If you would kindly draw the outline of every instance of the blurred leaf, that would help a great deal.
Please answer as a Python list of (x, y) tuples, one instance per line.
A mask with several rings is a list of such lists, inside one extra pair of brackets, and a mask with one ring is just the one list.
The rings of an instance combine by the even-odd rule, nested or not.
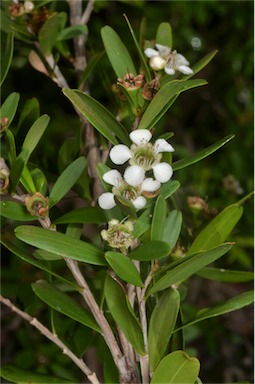
[(106, 350), (103, 357), (103, 364), (104, 384), (107, 384), (118, 383), (119, 378), (118, 371), (115, 364), (111, 354)]
[(219, 316), (233, 311), (238, 310), (253, 303), (254, 301), (254, 291), (247, 291), (233, 298), (232, 298), (225, 302), (216, 305), (210, 308), (204, 308), (198, 311), (195, 317), (191, 320), (184, 324), (180, 328), (176, 328), (174, 332), (178, 331), (179, 329), (184, 328), (206, 319)]
[(164, 198), (160, 195), (159, 195), (156, 201), (156, 202), (153, 213), (151, 228), (151, 240), (163, 240), (163, 234), (165, 226), (166, 218), (166, 202)]
[(162, 184), (160, 188), (160, 195), (164, 197), (166, 199), (168, 199), (172, 194), (178, 190), (180, 186), (180, 182), (176, 180), (171, 180), (166, 183)]
[(232, 231), (235, 226), (241, 217), (243, 212), (243, 208), (237, 204), (234, 204), (227, 207), (216, 216), (199, 234), (195, 239), (189, 249), (187, 255), (210, 249), (224, 242)]
[(50, 119), (49, 115), (43, 114), (45, 115), (40, 116), (34, 123), (29, 130), (26, 136), (22, 146), (22, 151), (27, 154), (27, 161), (30, 156), (39, 142), (49, 123)]
[(63, 92), (67, 98), (71, 101), (74, 106), (95, 128), (108, 140), (113, 144), (118, 144), (115, 134), (124, 144), (130, 145), (130, 141), (127, 133), (125, 129), (107, 109), (97, 101), (87, 94), (82, 92), (78, 90), (73, 90), (65, 88), (64, 87)]
[(236, 136), (234, 135), (229, 135), (214, 144), (203, 150), (194, 155), (193, 155), (186, 159), (179, 160), (173, 163), (172, 166), (174, 171), (178, 170), (193, 164), (205, 158), (213, 153), (217, 150), (219, 149), (226, 144)]
[(66, 22), (67, 17), (66, 13), (62, 12), (58, 13), (55, 13), (48, 18), (43, 24), (38, 34), (38, 38), (40, 45), (46, 56), (50, 56), (53, 48), (58, 38), (58, 35), (62, 28), (63, 29)]
[(107, 251), (109, 252), (106, 252), (105, 257), (107, 261), (114, 271), (118, 277), (127, 282), (136, 286), (141, 287), (143, 286), (143, 281), (142, 283), (141, 277), (137, 269), (133, 263), (127, 256), (122, 254), (123, 253)]
[(175, 267), (169, 271), (155, 283), (148, 291), (147, 296), (151, 295), (153, 293), (166, 289), (174, 284), (178, 284), (184, 281), (205, 266), (213, 262), (225, 254), (231, 248), (233, 244), (226, 243), (219, 246), (208, 251), (195, 254), (188, 257), (184, 257), (180, 263)]
[(184, 351), (176, 351), (169, 354), (162, 359), (152, 377), (151, 384), (194, 384), (198, 376), (200, 368), (200, 364), (197, 358), (193, 357), (189, 357)]
[(109, 59), (115, 72), (117, 76), (123, 79), (127, 73), (131, 73), (136, 77), (136, 70), (131, 57), (127, 49), (121, 40), (116, 32), (109, 26), (106, 26), (101, 29), (101, 34), (104, 46)]
[(172, 81), (162, 86), (157, 93), (150, 103), (142, 117), (138, 127), (138, 129), (149, 129), (153, 128), (166, 112), (172, 104), (171, 101), (175, 96), (183, 92), (193, 88), (207, 84), (206, 80), (195, 79), (197, 80), (188, 80), (184, 82), (177, 80)]
[(7, 127), (9, 127), (16, 113), (18, 105), (20, 98), (20, 94), (15, 92), (12, 92), (3, 103), (0, 110), (0, 119), (4, 118), (8, 118), (8, 122)]
[(20, 226), (15, 229), (15, 233), (18, 238), (26, 243), (36, 247), (43, 250), (51, 252), (66, 258), (69, 258), (87, 263), (97, 265), (106, 265), (104, 258), (104, 254), (102, 250), (93, 245), (80, 240), (74, 239), (73, 237), (57, 232), (33, 226)]
[(58, 201), (60, 201), (73, 186), (81, 175), (85, 168), (87, 164), (87, 160), (83, 157), (80, 157), (73, 162), (64, 170), (55, 183), (50, 193), (49, 197), (50, 203), (50, 207), (54, 206)]
[(125, 335), (128, 340), (134, 348), (137, 353), (144, 355), (145, 353), (143, 338), (142, 330), (140, 324), (137, 319), (134, 312), (130, 305), (128, 305), (128, 300), (125, 294), (123, 289), (120, 284), (108, 275), (107, 274), (105, 282), (105, 296), (108, 308), (115, 321), (121, 329)]
[(159, 300), (152, 313), (149, 324), (148, 339), (148, 344), (149, 360), (150, 370), (154, 372), (158, 364), (164, 355), (166, 351), (170, 338), (175, 326), (180, 305), (180, 297), (179, 293), (177, 289), (169, 288), (171, 289), (166, 290)]
[(80, 305), (73, 299), (53, 285), (48, 282), (44, 280), (39, 280), (32, 284), (32, 288), (36, 295), (43, 301), (52, 308), (74, 320), (79, 322), (84, 325), (100, 333), (101, 331), (97, 324), (92, 315), (88, 312)]
[(53, 383), (59, 384), (60, 383), (71, 383), (73, 382), (59, 377), (56, 377), (55, 373), (53, 377), (40, 373), (32, 372), (30, 370), (27, 371), (10, 365), (5, 365), (1, 367), (1, 376), (5, 379), (12, 382), (20, 384), (32, 384), (36, 383), (40, 384)]
[(22, 110), (19, 118), (18, 123), (17, 129), (23, 134), (23, 132), (27, 132), (28, 127), (32, 126), (35, 121), (40, 117), (40, 108), (38, 100), (35, 98), (33, 98), (26, 101), (22, 108)]
[(0, 86), (2, 85), (7, 75), (11, 65), (13, 55), (14, 47), (14, 34), (13, 32), (9, 32), (7, 38), (5, 45), (4, 56), (3, 54), (1, 62), (0, 81)]
[(142, 261), (146, 261), (158, 259), (165, 256), (169, 254), (169, 245), (162, 241), (158, 241), (154, 240), (156, 241), (149, 241), (145, 243), (140, 245), (132, 251), (131, 251), (129, 255), (130, 259), (138, 260)]
[(170, 247), (170, 251), (172, 251), (176, 244), (180, 234), (182, 222), (182, 214), (180, 211), (174, 210), (169, 213), (169, 214), (165, 222), (164, 230), (162, 238), (162, 241), (168, 243)]
[(81, 89), (83, 85), (87, 80), (89, 77), (91, 73), (104, 55), (105, 54), (105, 50), (101, 52), (95, 53), (91, 59), (89, 61), (84, 71), (81, 76), (80, 80), (79, 81), (79, 88)]
[(81, 25), (73, 25), (61, 30), (58, 34), (57, 36), (57, 40), (59, 41), (69, 39), (71, 39), (82, 34), (84, 34), (88, 32), (88, 28), (87, 25), (83, 25), (83, 24)]
[(19, 203), (12, 201), (1, 201), (0, 204), (1, 212), (1, 216), (12, 220), (23, 221), (30, 221), (37, 220), (37, 218), (30, 215), (26, 209), (25, 206), (20, 203)]
[(159, 44), (168, 47), (172, 48), (173, 47), (172, 40), (172, 31), (171, 26), (170, 24), (166, 22), (162, 22), (158, 27), (155, 42), (156, 40), (156, 44)]
[(84, 223), (99, 224), (104, 223), (106, 222), (105, 211), (99, 207), (86, 207), (77, 209), (71, 211), (57, 219), (54, 224), (59, 224), (78, 223)]
[(214, 268), (205, 267), (200, 270), (200, 271), (196, 273), (201, 277), (211, 280), (218, 281), (222, 282), (237, 283), (252, 281), (254, 278), (254, 274), (253, 272), (243, 271), (230, 270)]

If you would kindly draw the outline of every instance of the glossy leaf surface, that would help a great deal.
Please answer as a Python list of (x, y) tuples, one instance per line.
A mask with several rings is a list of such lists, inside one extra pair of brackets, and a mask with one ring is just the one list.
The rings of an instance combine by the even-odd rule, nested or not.
[(63, 257), (69, 258), (91, 264), (98, 265), (107, 265), (104, 259), (104, 255), (102, 250), (93, 245), (80, 240), (75, 239), (72, 237), (58, 232), (52, 231), (37, 227), (31, 226), (21, 226), (16, 228), (15, 233), (18, 238), (26, 243), (36, 247), (40, 249), (54, 253)]
[(171, 289), (166, 290), (159, 300), (152, 313), (149, 324), (148, 339), (149, 363), (151, 371), (155, 371), (158, 364), (164, 355), (168, 345), (170, 338), (175, 326), (180, 305), (180, 297), (179, 293), (177, 289), (169, 288)]
[(85, 158), (84, 157), (80, 157), (77, 159), (67, 167), (59, 177), (55, 183), (51, 191), (49, 196), (50, 202), (50, 208), (63, 198), (70, 189), (71, 189), (83, 172), (87, 164), (87, 162)]
[(107, 251), (105, 255), (105, 258), (116, 274), (119, 277), (123, 280), (136, 286), (142, 287), (143, 285), (140, 275), (137, 269), (133, 263), (127, 256), (122, 254), (123, 253)]
[(199, 234), (195, 239), (189, 249), (187, 255), (195, 253), (215, 247), (225, 241), (241, 217), (243, 212), (243, 208), (238, 204), (234, 204), (227, 207), (216, 216)]
[(128, 255), (131, 259), (143, 261), (147, 261), (152, 260), (159, 259), (169, 254), (169, 246), (167, 243), (160, 241), (149, 241), (143, 244), (142, 244), (136, 248)]
[(36, 147), (39, 142), (49, 123), (50, 119), (49, 115), (43, 114), (45, 115), (40, 116), (34, 123), (29, 130), (26, 136), (22, 146), (22, 151), (26, 152), (27, 154), (27, 160)]
[(192, 357), (191, 358), (183, 351), (179, 350), (171, 353), (162, 359), (152, 377), (151, 384), (194, 384), (198, 376), (200, 368), (200, 363), (196, 358)]
[(72, 102), (74, 106), (102, 135), (113, 144), (118, 144), (117, 137), (125, 144), (129, 145), (130, 141), (125, 129), (107, 109), (97, 101), (87, 94), (78, 90), (74, 90), (65, 88), (64, 87), (63, 92), (68, 99)]
[(32, 288), (36, 295), (43, 301), (48, 305), (55, 310), (80, 323), (100, 333), (100, 329), (97, 324), (92, 315), (87, 311), (73, 299), (68, 295), (60, 290), (52, 284), (51, 284), (44, 280), (39, 280), (32, 284)]
[(184, 257), (178, 265), (169, 271), (154, 284), (148, 291), (148, 295), (167, 288), (174, 284), (177, 284), (185, 280), (198, 271), (203, 267), (211, 263), (216, 260), (222, 256), (232, 248), (232, 244), (227, 243), (221, 245), (206, 252), (199, 253), (187, 258), (186, 261)]
[(104, 46), (109, 59), (114, 70), (117, 76), (123, 79), (126, 74), (129, 73), (136, 75), (136, 70), (131, 57), (126, 47), (121, 40), (116, 32), (109, 26), (106, 26), (101, 29), (101, 34)]
[(145, 354), (142, 330), (140, 324), (137, 319), (131, 307), (128, 303), (127, 298), (121, 285), (111, 277), (107, 275), (105, 283), (105, 296), (108, 308), (115, 321), (119, 326), (125, 335), (136, 351), (140, 354)]

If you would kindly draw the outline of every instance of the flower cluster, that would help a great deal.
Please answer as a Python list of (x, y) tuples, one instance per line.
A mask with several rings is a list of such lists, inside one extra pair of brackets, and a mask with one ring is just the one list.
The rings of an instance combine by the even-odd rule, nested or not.
[[(173, 172), (171, 165), (165, 162), (161, 162), (162, 152), (174, 152), (173, 148), (165, 139), (157, 139), (154, 144), (150, 143), (152, 136), (151, 131), (144, 129), (140, 129), (131, 132), (129, 136), (133, 143), (130, 148), (122, 144), (118, 144), (111, 149), (109, 156), (113, 163), (117, 165), (122, 165), (128, 161), (130, 165), (126, 169), (122, 177), (121, 173), (115, 169), (106, 172), (103, 176), (103, 180), (107, 183), (113, 186), (112, 192), (103, 193), (99, 198), (98, 202), (101, 208), (106, 209), (112, 209), (116, 204), (114, 198), (115, 195), (124, 197), (133, 203), (136, 209), (141, 209), (145, 207), (146, 203), (146, 197), (152, 197), (156, 196), (160, 188), (161, 184), (170, 180), (172, 176)], [(147, 172), (151, 172), (154, 177), (146, 177)]]
[(189, 67), (189, 63), (184, 56), (180, 54), (175, 50), (173, 50), (169, 47), (164, 46), (160, 44), (155, 44), (157, 49), (147, 48), (144, 53), (150, 60), (149, 64), (152, 69), (156, 71), (164, 69), (165, 72), (169, 75), (174, 75), (176, 70), (180, 71), (184, 74), (189, 75), (193, 73), (192, 69)]

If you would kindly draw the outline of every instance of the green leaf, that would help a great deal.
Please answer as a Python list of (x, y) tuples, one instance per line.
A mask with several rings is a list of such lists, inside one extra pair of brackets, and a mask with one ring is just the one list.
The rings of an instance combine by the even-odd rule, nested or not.
[(227, 243), (219, 246), (208, 251), (195, 254), (188, 257), (184, 257), (180, 263), (172, 269), (165, 273), (148, 291), (147, 296), (151, 295), (153, 293), (166, 289), (174, 284), (178, 284), (183, 281), (184, 281), (205, 266), (213, 262), (225, 254), (232, 246), (232, 244)]
[(1, 367), (1, 376), (5, 379), (12, 382), (20, 384), (32, 384), (53, 383), (57, 384), (62, 383), (71, 383), (73, 382), (59, 377), (57, 377), (54, 373), (54, 377), (46, 375), (41, 373), (33, 372), (30, 370), (27, 371), (10, 365), (5, 365)]
[(166, 202), (164, 198), (160, 195), (159, 195), (156, 201), (153, 214), (151, 228), (151, 240), (163, 240), (163, 234), (165, 226), (166, 218)]
[(78, 223), (84, 223), (99, 224), (104, 223), (106, 222), (105, 211), (99, 207), (84, 207), (86, 208), (81, 208), (73, 210), (62, 216), (55, 221), (55, 224), (59, 224)]
[(168, 199), (172, 194), (178, 190), (180, 186), (180, 182), (176, 180), (170, 180), (170, 181), (161, 185), (160, 190), (160, 195), (162, 196), (166, 199)]
[(198, 376), (200, 368), (200, 364), (197, 358), (193, 357), (189, 357), (184, 351), (176, 351), (169, 354), (161, 360), (152, 378), (151, 383), (152, 384), (194, 384)]
[(37, 249), (34, 253), (33, 251), (33, 256), (37, 259), (41, 260), (50, 261), (61, 260), (62, 258), (62, 256), (58, 255), (55, 254), (47, 251)]
[(138, 129), (150, 129), (156, 125), (156, 124), (166, 112), (172, 104), (171, 102), (173, 98), (183, 92), (193, 88), (207, 84), (205, 80), (196, 79), (198, 80), (188, 80), (184, 82), (183, 81), (175, 80), (167, 83), (161, 87), (155, 96), (150, 103), (142, 117), (142, 118), (139, 124)]
[(7, 98), (2, 105), (0, 111), (0, 119), (4, 118), (8, 118), (8, 122), (7, 127), (9, 127), (16, 113), (20, 97), (19, 93), (13, 92)]
[(109, 59), (115, 72), (117, 76), (123, 79), (126, 74), (129, 73), (136, 75), (136, 70), (130, 55), (127, 49), (115, 31), (110, 27), (106, 26), (101, 29), (101, 34), (104, 46)]
[(28, 127), (31, 127), (34, 122), (40, 117), (40, 108), (38, 100), (36, 98), (32, 98), (32, 99), (27, 100), (22, 108), (22, 110), (19, 118), (17, 130), (23, 135), (23, 132), (27, 132)]
[(48, 305), (55, 310), (78, 322), (100, 333), (101, 331), (97, 324), (92, 315), (88, 312), (80, 305), (73, 299), (53, 285), (48, 282), (44, 280), (39, 280), (35, 283), (32, 283), (33, 290), (38, 297)]
[(43, 24), (38, 34), (38, 37), (40, 45), (46, 56), (50, 56), (52, 52), (52, 50), (56, 43), (58, 38), (58, 34), (61, 29), (63, 29), (66, 22), (67, 15), (63, 12), (59, 13), (55, 13), (48, 18)]
[(186, 159), (179, 160), (173, 163), (172, 166), (174, 171), (184, 168), (197, 162), (207, 157), (219, 149), (226, 144), (236, 136), (234, 135), (229, 135), (212, 145), (205, 149), (204, 149), (196, 154), (191, 156)]
[(193, 319), (189, 321), (182, 325), (182, 327), (176, 328), (174, 332), (179, 330), (209, 318), (216, 317), (220, 316), (233, 311), (238, 310), (253, 303), (254, 301), (254, 291), (252, 290), (243, 293), (222, 303), (216, 305), (210, 308), (204, 308), (200, 310)]
[(11, 169), (16, 159), (16, 150), (15, 139), (13, 133), (8, 129), (6, 129), (5, 134), (6, 135), (9, 146), (9, 153), (10, 167)]
[(115, 201), (117, 206), (118, 206), (125, 217), (129, 217), (131, 220), (135, 220), (137, 217), (136, 210), (131, 201), (126, 198), (119, 195), (115, 195), (114, 198)]
[(27, 161), (31, 154), (32, 153), (39, 142), (48, 125), (50, 120), (49, 116), (45, 114), (41, 116), (37, 119), (29, 130), (26, 136), (22, 146), (22, 151), (27, 154), (25, 155), (27, 156), (26, 161)]
[(230, 270), (222, 269), (205, 267), (200, 270), (200, 271), (196, 273), (201, 277), (211, 280), (223, 282), (234, 283), (238, 283), (252, 281), (254, 278), (254, 272)]
[(44, 195), (47, 195), (48, 187), (47, 179), (46, 178), (44, 174), (39, 168), (34, 168), (36, 169), (31, 170), (30, 174), (33, 180), (33, 182), (35, 186), (35, 190), (38, 192), (39, 192)]
[(169, 254), (169, 245), (162, 241), (149, 241), (145, 243), (140, 245), (132, 251), (130, 253), (128, 256), (132, 259), (137, 260), (143, 261), (147, 261), (157, 259), (159, 259)]
[(7, 39), (5, 43), (5, 47), (4, 54), (2, 57), (1, 63), (0, 80), (0, 86), (2, 85), (8, 73), (9, 69), (11, 65), (13, 55), (14, 47), (14, 33), (12, 32), (10, 32), (7, 37)]
[(180, 297), (179, 293), (177, 289), (170, 288), (163, 294), (154, 309), (151, 316), (149, 324), (148, 339), (148, 344), (149, 360), (150, 370), (154, 372), (158, 364), (164, 355), (166, 351), (170, 338), (175, 326), (180, 306)]
[(172, 48), (172, 31), (171, 26), (170, 24), (166, 22), (162, 22), (159, 26), (157, 30), (156, 39), (155, 38), (156, 43), (165, 46)]
[(214, 218), (199, 234), (195, 239), (188, 251), (188, 255), (193, 253), (197, 253), (201, 251), (210, 249), (224, 242), (227, 238), (241, 217), (243, 212), (243, 208), (237, 204), (234, 204), (227, 207)]
[(142, 330), (140, 324), (137, 319), (133, 310), (129, 304), (128, 306), (128, 300), (125, 294), (123, 289), (119, 283), (107, 275), (105, 282), (105, 296), (108, 308), (115, 321), (121, 329), (130, 343), (139, 354), (144, 355), (145, 353)]
[(87, 263), (97, 265), (106, 265), (103, 252), (102, 250), (93, 245), (80, 240), (74, 239), (73, 237), (60, 233), (33, 226), (20, 226), (15, 229), (15, 233), (18, 238), (26, 243), (43, 250), (51, 252), (66, 258), (69, 258)]
[(131, 260), (125, 255), (121, 253), (108, 251), (107, 253), (106, 251), (105, 257), (107, 261), (114, 271), (118, 277), (127, 282), (136, 286), (142, 287), (143, 285), (140, 275), (137, 269)]
[(49, 197), (50, 203), (50, 207), (54, 206), (58, 201), (60, 201), (73, 186), (76, 182), (83, 172), (87, 164), (87, 162), (85, 158), (84, 157), (80, 157), (77, 159), (68, 166), (59, 177), (55, 183), (50, 193)]
[(116, 136), (120, 139), (123, 144), (129, 145), (130, 141), (127, 133), (125, 129), (107, 109), (97, 101), (90, 96), (85, 93), (78, 90), (73, 90), (65, 88), (64, 87), (63, 92), (67, 98), (71, 101), (74, 106), (95, 128), (108, 140), (114, 145), (118, 144), (118, 142), (115, 136)]
[(23, 221), (30, 221), (37, 220), (37, 218), (32, 216), (31, 215), (26, 209), (25, 206), (19, 203), (12, 201), (1, 201), (0, 204), (1, 216), (12, 220)]
[(182, 222), (182, 214), (180, 211), (174, 210), (169, 213), (169, 214), (165, 222), (164, 233), (163, 231), (162, 241), (168, 243), (170, 247), (170, 251), (172, 251), (176, 244), (180, 234)]
[(104, 50), (103, 52), (99, 52), (95, 54), (94, 55), (89, 61), (85, 69), (80, 78), (79, 83), (79, 88), (81, 89), (83, 85), (87, 80), (89, 77), (91, 73), (104, 55), (105, 54)]
[(66, 28), (60, 31), (57, 36), (57, 40), (60, 41), (64, 40), (71, 39), (82, 34), (84, 34), (88, 32), (88, 28), (87, 25), (83, 25), (83, 24), (81, 25), (74, 25)]
[(151, 208), (148, 208), (143, 212), (139, 218), (135, 221), (133, 229), (133, 234), (134, 238), (138, 238), (142, 235), (150, 228), (151, 218)]

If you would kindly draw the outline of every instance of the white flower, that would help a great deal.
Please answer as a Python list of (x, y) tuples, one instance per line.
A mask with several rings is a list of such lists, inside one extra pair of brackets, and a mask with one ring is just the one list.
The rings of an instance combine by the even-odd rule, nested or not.
[(145, 54), (150, 60), (150, 65), (153, 70), (159, 70), (164, 69), (165, 72), (170, 75), (174, 75), (176, 70), (180, 71), (184, 74), (189, 75), (193, 73), (193, 70), (189, 67), (189, 63), (183, 55), (179, 54), (176, 50), (172, 51), (171, 48), (159, 44), (155, 44), (157, 49), (148, 48), (145, 50)]
[(105, 229), (101, 231), (101, 236), (103, 240), (107, 241), (110, 247), (119, 249), (125, 254), (126, 254), (126, 250), (131, 246), (133, 239), (133, 224), (132, 222), (128, 220), (123, 223), (115, 219), (112, 219), (108, 224), (108, 230)]
[[(167, 182), (172, 177), (173, 171), (171, 166), (165, 162), (160, 163), (162, 156), (162, 152), (173, 152), (174, 148), (164, 139), (157, 139), (154, 144), (154, 145), (149, 142), (152, 136), (151, 131), (144, 129), (132, 131), (129, 135), (133, 143), (130, 148), (122, 144), (117, 145), (112, 148), (109, 155), (113, 163), (120, 165), (124, 164), (128, 159), (130, 164), (129, 170), (126, 175), (128, 176), (139, 172), (138, 171), (137, 166), (145, 171), (152, 170), (156, 181), (163, 182)], [(134, 185), (130, 181), (131, 178), (125, 179), (129, 184)]]
[(151, 178), (144, 179), (145, 175), (145, 171), (141, 167), (137, 166), (133, 166), (131, 167), (127, 167), (123, 177), (118, 170), (111, 170), (103, 175), (103, 180), (109, 184), (113, 186), (112, 192), (108, 192), (104, 193), (100, 196), (98, 200), (99, 206), (103, 209), (109, 209), (113, 208), (116, 204), (114, 198), (115, 195), (124, 197), (129, 200), (134, 205), (136, 209), (142, 209), (146, 204), (146, 198), (142, 194), (143, 192), (148, 193), (156, 192), (160, 187), (160, 182)]

